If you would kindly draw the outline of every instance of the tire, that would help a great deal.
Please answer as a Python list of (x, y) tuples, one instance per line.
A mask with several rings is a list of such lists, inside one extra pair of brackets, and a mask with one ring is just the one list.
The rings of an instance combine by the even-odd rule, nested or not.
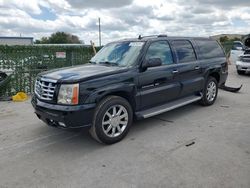
[(203, 96), (200, 102), (201, 104), (205, 106), (209, 106), (213, 104), (214, 104), (215, 101), (217, 97), (218, 89), (218, 84), (217, 80), (213, 77), (208, 77), (208, 78), (205, 85), (203, 92)]
[(91, 126), (90, 133), (94, 139), (101, 143), (108, 144), (113, 144), (118, 142), (122, 140), (127, 134), (132, 124), (133, 120), (133, 112), (131, 106), (126, 99), (123, 98), (118, 96), (109, 96), (100, 101), (99, 103), (95, 110), (92, 127)]
[(243, 75), (244, 73), (244, 71), (238, 70), (237, 69), (237, 73), (240, 75)]

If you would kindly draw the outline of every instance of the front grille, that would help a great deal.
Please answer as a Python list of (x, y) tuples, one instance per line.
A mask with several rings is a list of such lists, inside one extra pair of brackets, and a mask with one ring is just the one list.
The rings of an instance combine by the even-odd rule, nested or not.
[(250, 55), (248, 54), (244, 54), (246, 55), (240, 56), (240, 60), (243, 62), (245, 62), (249, 63), (250, 61)]
[(51, 80), (40, 78), (42, 79), (37, 79), (35, 85), (35, 93), (38, 97), (39, 98), (45, 100), (52, 100), (54, 95), (56, 85), (56, 81), (55, 80)]
[(242, 60), (242, 62), (246, 62), (250, 63), (250, 57), (245, 58), (247, 57), (243, 57)]

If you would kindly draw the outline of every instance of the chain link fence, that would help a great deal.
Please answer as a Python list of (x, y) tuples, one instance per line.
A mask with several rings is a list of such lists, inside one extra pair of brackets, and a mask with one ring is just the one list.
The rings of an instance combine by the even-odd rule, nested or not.
[(228, 58), (230, 54), (230, 52), (231, 48), (232, 50), (233, 45), (233, 41), (230, 41), (226, 42), (220, 44), (222, 45), (227, 56)]
[(8, 84), (5, 83), (1, 85), (0, 81), (0, 96), (10, 96), (20, 91), (30, 94), (33, 92), (34, 82), (37, 74), (43, 71), (64, 67), (83, 64), (88, 62), (94, 54), (91, 46), (75, 45), (43, 45), (21, 46), (0, 46), (0, 71), (7, 73), (9, 75)]

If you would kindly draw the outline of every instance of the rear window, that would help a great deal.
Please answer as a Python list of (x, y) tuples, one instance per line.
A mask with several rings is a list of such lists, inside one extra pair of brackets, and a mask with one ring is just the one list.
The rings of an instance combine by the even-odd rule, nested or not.
[(174, 47), (177, 54), (177, 57), (180, 63), (188, 62), (193, 61), (197, 60), (196, 59), (195, 53), (192, 45), (189, 41), (185, 40), (175, 40), (177, 41), (172, 41), (172, 43), (171, 43), (173, 47)]
[(225, 56), (223, 51), (219, 44), (215, 41), (211, 40), (196, 40), (198, 47), (201, 53), (201, 57), (204, 59), (207, 59), (217, 57), (223, 57)]

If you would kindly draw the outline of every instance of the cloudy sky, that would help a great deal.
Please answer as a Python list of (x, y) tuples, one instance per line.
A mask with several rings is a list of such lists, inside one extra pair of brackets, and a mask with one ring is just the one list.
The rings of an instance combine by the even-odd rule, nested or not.
[(65, 31), (76, 35), (88, 45), (91, 39), (98, 44), (98, 17), (101, 18), (103, 44), (119, 38), (135, 37), (140, 34), (145, 35), (158, 34), (196, 36), (207, 36), (224, 33), (230, 33), (245, 34), (250, 33), (250, 0), (155, 0), (61, 0), (0, 0), (0, 36), (30, 36), (38, 39), (44, 36), (48, 36), (52, 33), (58, 31)]

